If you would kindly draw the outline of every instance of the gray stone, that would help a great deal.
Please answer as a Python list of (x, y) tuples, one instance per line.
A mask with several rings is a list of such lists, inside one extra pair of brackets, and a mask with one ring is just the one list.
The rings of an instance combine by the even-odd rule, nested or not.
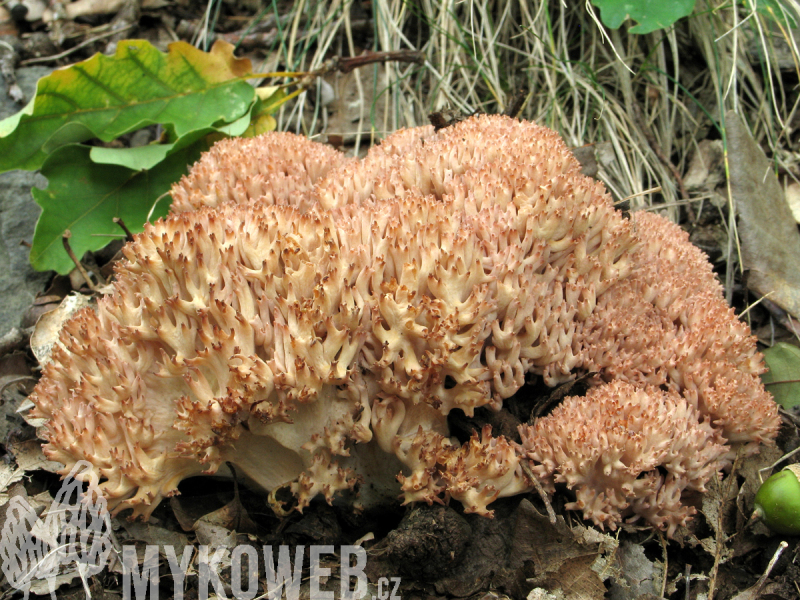
[[(20, 318), (37, 293), (43, 290), (50, 274), (34, 271), (29, 262), (29, 248), (20, 244), (24, 241), (31, 242), (40, 209), (31, 196), (31, 186), (45, 187), (46, 179), (36, 173), (21, 171), (0, 174), (0, 335), (20, 324)], [(43, 67), (17, 69), (17, 80), (27, 101), (34, 95), (37, 79), (50, 73), (51, 69)], [(5, 83), (0, 78), (0, 120), (19, 111), (23, 106), (12, 101), (8, 96)]]

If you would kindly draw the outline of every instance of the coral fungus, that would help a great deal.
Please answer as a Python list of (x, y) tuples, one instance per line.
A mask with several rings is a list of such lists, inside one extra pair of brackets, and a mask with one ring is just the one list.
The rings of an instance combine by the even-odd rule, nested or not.
[[(777, 410), (757, 378), (763, 366), (749, 331), (725, 304), (709, 264), (678, 228), (657, 215), (635, 213), (629, 220), (615, 210), (602, 185), (580, 174), (580, 167), (557, 134), (543, 127), (503, 117), (477, 116), (435, 133), (430, 126), (397, 132), (359, 161), (287, 133), (219, 143), (173, 190), (173, 215), (152, 225), (126, 247), (113, 292), (69, 322), (33, 396), (36, 416), (47, 417), (45, 453), (70, 468), (80, 458), (92, 462), (110, 507), (145, 516), (187, 476), (216, 472), (226, 460), (266, 490), (289, 486), (300, 509), (320, 493), (327, 499), (359, 482), (362, 503), (401, 493), (407, 502), (459, 500), (467, 511), (488, 514), (492, 500), (531, 490), (524, 462), (551, 488), (561, 481), (575, 492), (573, 507), (598, 524), (612, 528), (624, 518), (640, 518), (671, 532), (691, 515), (683, 493), (703, 490), (704, 483), (729, 460), (733, 443), (752, 451), (777, 433)], [(463, 444), (451, 437), (447, 417), (456, 408), (470, 416), (478, 406), (497, 411), (534, 374), (552, 386), (593, 372), (588, 395), (568, 398), (548, 416), (521, 427), (521, 444), (485, 428)]]

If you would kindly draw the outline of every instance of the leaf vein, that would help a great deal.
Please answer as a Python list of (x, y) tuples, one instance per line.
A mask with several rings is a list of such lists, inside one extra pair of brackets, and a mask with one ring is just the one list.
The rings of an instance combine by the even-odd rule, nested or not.
[(135, 55), (130, 55), (130, 60), (152, 81), (156, 83), (173, 95), (179, 94), (179, 92), (170, 86), (154, 72), (148, 67)]
[(119, 103), (122, 104), (129, 102), (127, 99), (119, 95), (111, 88), (96, 77), (86, 72), (82, 65), (78, 64), (73, 66), (74, 70), (85, 77), (88, 81), (92, 83), (97, 87), (104, 91), (107, 95), (111, 97)]

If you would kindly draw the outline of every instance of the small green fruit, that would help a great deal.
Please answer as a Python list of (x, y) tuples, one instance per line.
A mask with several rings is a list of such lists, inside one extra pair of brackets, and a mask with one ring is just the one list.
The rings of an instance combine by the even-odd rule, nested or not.
[(760, 487), (755, 497), (755, 507), (752, 519), (759, 519), (768, 527), (776, 533), (790, 535), (800, 535), (800, 465), (793, 464), (768, 478)]

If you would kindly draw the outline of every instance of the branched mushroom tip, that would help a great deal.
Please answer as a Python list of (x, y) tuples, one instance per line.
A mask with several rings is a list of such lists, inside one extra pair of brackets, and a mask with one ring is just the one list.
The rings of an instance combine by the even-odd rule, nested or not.
[[(742, 446), (749, 452), (775, 437), (779, 422), (776, 407), (757, 377), (764, 367), (748, 329), (726, 305), (709, 263), (679, 228), (654, 214), (635, 213), (629, 220), (616, 210), (602, 185), (580, 174), (580, 166), (555, 132), (528, 122), (482, 114), (436, 132), (430, 126), (398, 131), (360, 161), (286, 132), (217, 143), (173, 189), (172, 216), (154, 224), (125, 247), (113, 292), (70, 320), (33, 396), (36, 416), (47, 418), (45, 454), (69, 467), (82, 458), (92, 463), (110, 507), (146, 517), (185, 477), (214, 473), (228, 461), (243, 478), (268, 490), (287, 488), (296, 496), (298, 511), (320, 494), (329, 502), (345, 490), (357, 490), (364, 505), (401, 494), (405, 502), (461, 502), (467, 511), (490, 516), (494, 499), (533, 490), (531, 472), (550, 493), (562, 483), (574, 499), (568, 506), (604, 528), (639, 519), (672, 533), (695, 512), (687, 502)], [(521, 428), (521, 444), (485, 429), (462, 444), (450, 436), (447, 415), (457, 408), (470, 417), (478, 406), (498, 411), (532, 374), (553, 386), (593, 372), (587, 396), (566, 398), (552, 413)]]

